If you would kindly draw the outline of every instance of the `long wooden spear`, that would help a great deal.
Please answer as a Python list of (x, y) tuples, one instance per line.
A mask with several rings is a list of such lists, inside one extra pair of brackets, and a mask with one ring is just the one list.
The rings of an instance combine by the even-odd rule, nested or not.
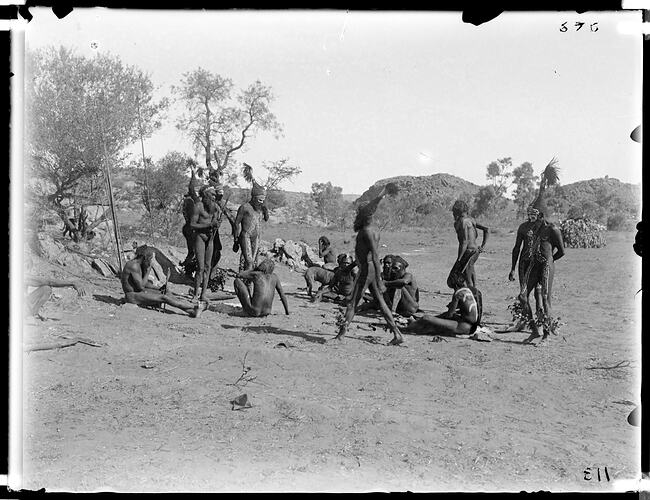
[(104, 151), (104, 171), (107, 183), (109, 199), (109, 203), (111, 211), (114, 228), (117, 254), (120, 272), (123, 268), (122, 259), (122, 255), (118, 224), (114, 203), (109, 165), (108, 164), (108, 155), (105, 141), (103, 121), (102, 122), (102, 143)]

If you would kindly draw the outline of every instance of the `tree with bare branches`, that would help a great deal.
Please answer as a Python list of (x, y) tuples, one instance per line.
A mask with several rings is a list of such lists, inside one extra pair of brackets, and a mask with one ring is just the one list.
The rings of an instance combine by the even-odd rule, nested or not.
[[(180, 84), (171, 88), (179, 100), (185, 104), (186, 112), (177, 120), (177, 128), (185, 133), (191, 140), (196, 150), (204, 153), (207, 173), (220, 178), (224, 176), (231, 182), (236, 182), (237, 174), (233, 168), (233, 159), (237, 153), (243, 150), (251, 138), (261, 131), (272, 132), (277, 138), (282, 132), (282, 127), (269, 107), (274, 99), (270, 87), (263, 85), (259, 80), (254, 82), (245, 89), (237, 91), (232, 80), (199, 67), (195, 70), (183, 74)], [(203, 169), (199, 168), (198, 174), (203, 176)]]

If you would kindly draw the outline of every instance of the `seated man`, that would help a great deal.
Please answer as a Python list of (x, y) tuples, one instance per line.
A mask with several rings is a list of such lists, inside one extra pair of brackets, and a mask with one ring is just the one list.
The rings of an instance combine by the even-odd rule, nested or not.
[(337, 258), (338, 266), (334, 271), (334, 275), (329, 283), (321, 288), (313, 299), (313, 302), (318, 302), (323, 299), (329, 300), (346, 304), (349, 297), (354, 287), (354, 281), (358, 274), (358, 269), (356, 264), (353, 260), (351, 255), (347, 254), (340, 254)]
[(335, 271), (318, 266), (310, 266), (305, 272), (304, 277), (307, 287), (307, 293), (311, 299), (313, 296), (313, 289), (316, 283), (317, 282), (321, 284), (319, 290), (330, 283), (334, 277)]
[[(240, 272), (234, 282), (235, 291), (246, 315), (253, 317), (261, 317), (269, 315), (272, 311), (274, 296), (276, 289), (280, 297), (286, 314), (289, 315), (288, 305), (279, 278), (273, 273), (274, 269), (274, 262), (270, 259), (265, 259), (252, 270), (244, 270)], [(253, 291), (252, 296), (243, 280), (249, 280), (252, 284)]]
[(468, 336), (474, 333), (480, 324), (482, 312), (482, 298), (478, 289), (466, 286), (465, 277), (459, 273), (454, 276), (454, 294), (446, 312), (436, 316), (426, 315), (416, 320), (411, 321), (407, 327), (403, 328), (403, 333), (451, 336)]
[(324, 261), (323, 267), (330, 270), (336, 267), (337, 257), (335, 251), (331, 245), (329, 239), (325, 236), (321, 236), (318, 241), (319, 257)]
[(393, 260), (395, 256), (388, 254), (381, 259), (382, 267), (382, 272), (381, 276), (382, 280), (386, 281), (391, 279), (391, 269)]
[(411, 316), (417, 312), (419, 308), (419, 289), (416, 281), (413, 275), (405, 270), (409, 265), (407, 261), (400, 256), (393, 256), (389, 279), (384, 280), (387, 289), (385, 293), (385, 299), (392, 312), (396, 312), (401, 315), (407, 317)]
[(150, 247), (142, 246), (136, 252), (136, 257), (125, 264), (121, 274), (121, 281), (123, 290), (125, 294), (126, 302), (142, 306), (151, 307), (157, 307), (163, 304), (168, 304), (186, 312), (192, 317), (197, 317), (200, 313), (199, 308), (199, 304), (195, 305), (189, 302), (175, 299), (163, 293), (148, 280), (148, 276), (152, 262), (155, 258), (155, 251)]
[[(385, 301), (393, 314), (396, 312), (403, 316), (410, 317), (418, 311), (419, 307), (419, 289), (415, 280), (412, 274), (407, 272), (408, 262), (399, 255), (386, 255), (383, 260), (383, 266), (382, 277), (386, 290), (383, 295)], [(378, 305), (376, 300), (372, 300), (360, 306), (359, 310), (378, 309)]]

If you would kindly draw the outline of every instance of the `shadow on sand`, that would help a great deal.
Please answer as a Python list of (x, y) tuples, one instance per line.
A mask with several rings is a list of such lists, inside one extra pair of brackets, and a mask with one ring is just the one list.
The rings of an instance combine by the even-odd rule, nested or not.
[(264, 333), (268, 333), (298, 337), (313, 343), (323, 344), (326, 343), (326, 339), (302, 332), (293, 331), (271, 326), (262, 325), (258, 326), (245, 326), (239, 327), (232, 325), (220, 325), (224, 328), (229, 329), (240, 328), (243, 332)]

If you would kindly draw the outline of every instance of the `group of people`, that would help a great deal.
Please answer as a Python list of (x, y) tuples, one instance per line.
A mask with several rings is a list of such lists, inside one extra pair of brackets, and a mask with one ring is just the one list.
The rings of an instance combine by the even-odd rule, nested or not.
[[(454, 290), (447, 310), (437, 316), (420, 310), (420, 291), (414, 274), (408, 270), (409, 264), (401, 255), (378, 256), (379, 235), (372, 218), (382, 198), (397, 193), (397, 185), (389, 183), (370, 201), (358, 207), (354, 225), (356, 236), (354, 254), (337, 254), (325, 235), (318, 240), (319, 256), (324, 263), (310, 266), (305, 273), (306, 291), (313, 302), (330, 301), (346, 307), (345, 312), (338, 321), (338, 331), (334, 340), (343, 340), (356, 312), (375, 308), (382, 314), (393, 336), (390, 346), (404, 343), (402, 333), (465, 336), (473, 335), (481, 325), (483, 299), (477, 285), (475, 264), (489, 239), (489, 228), (478, 223), (470, 215), (466, 201), (457, 200), (452, 208), (459, 253), (447, 279), (447, 285)], [(122, 284), (127, 302), (145, 306), (172, 305), (196, 318), (207, 306), (207, 283), (221, 256), (220, 226), (224, 215), (230, 223), (234, 242), (232, 251), (240, 253), (239, 273), (234, 281), (234, 290), (246, 315), (256, 317), (270, 315), (276, 291), (287, 315), (290, 310), (280, 281), (274, 273), (274, 262), (267, 258), (258, 263), (261, 221), (269, 219), (265, 205), (265, 189), (254, 182), (250, 199), (240, 206), (235, 216), (230, 213), (223, 198), (224, 187), (212, 179), (203, 187), (192, 177), (183, 207), (185, 222), (183, 232), (189, 249), (184, 264), (195, 261), (193, 298), (188, 300), (173, 297), (149, 282), (147, 276), (156, 252), (150, 247), (141, 247), (123, 269)], [(555, 261), (564, 255), (562, 236), (557, 227), (545, 220), (546, 208), (542, 188), (528, 210), (528, 220), (518, 228), (509, 279), (513, 280), (518, 262), (520, 288), (517, 321), (504, 331), (520, 331), (527, 327), (532, 331), (526, 342), (541, 336), (545, 339), (558, 325), (552, 318), (551, 295)], [(529, 297), (534, 289), (536, 302), (536, 319), (533, 314)], [(405, 318), (407, 325), (398, 326), (395, 316)], [(477, 243), (482, 230), (482, 242)]]

